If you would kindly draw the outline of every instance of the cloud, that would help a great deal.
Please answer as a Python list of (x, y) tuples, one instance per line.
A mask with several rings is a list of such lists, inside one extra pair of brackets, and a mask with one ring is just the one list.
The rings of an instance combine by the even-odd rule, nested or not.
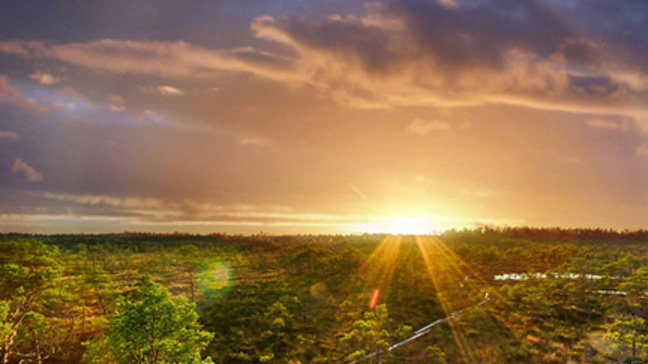
[(125, 102), (124, 98), (120, 95), (114, 94), (110, 94), (109, 96), (109, 100), (111, 103), (121, 105), (125, 103)]
[(71, 194), (51, 193), (45, 192), (43, 196), (52, 200), (67, 202), (73, 202), (81, 205), (102, 206), (118, 207), (119, 208), (141, 210), (153, 210), (165, 208), (164, 204), (161, 200), (153, 198), (144, 198), (131, 196), (119, 197), (121, 196), (98, 195)]
[(29, 78), (37, 82), (42, 85), (52, 85), (57, 83), (61, 81), (61, 79), (50, 74), (46, 73), (34, 73), (29, 75)]
[(109, 109), (113, 112), (121, 112), (125, 110), (125, 107), (120, 105), (108, 104)]
[(12, 131), (6, 131), (0, 130), (0, 140), (19, 140), (20, 138), (20, 136), (16, 133)]
[(16, 159), (12, 167), (12, 172), (18, 174), (22, 175), (28, 182), (40, 182), (44, 180), (43, 175), (25, 162), (21, 159)]
[(86, 43), (77, 43), (49, 45), (36, 41), (0, 41), (0, 51), (33, 58), (45, 58), (54, 59), (85, 67), (122, 74), (141, 74), (168, 77), (205, 77), (214, 76), (223, 71), (244, 72), (255, 74), (269, 78), (282, 78), (284, 73), (291, 68), (291, 60), (249, 47), (221, 50), (210, 49), (184, 42), (133, 41), (125, 40), (102, 39)]
[[(648, 90), (647, 67), (642, 67), (640, 62), (648, 52), (648, 42), (632, 32), (642, 33), (641, 22), (624, 25), (611, 20), (607, 25), (583, 23), (580, 15), (589, 2), (570, 2), (570, 8), (559, 1), (494, 0), (490, 1), (401, 0), (368, 4), (364, 15), (333, 15), (319, 18), (259, 16), (249, 25), (255, 37), (271, 43), (270, 47), (281, 55), (250, 47), (211, 49), (181, 41), (172, 42), (101, 39), (83, 43), (52, 44), (35, 41), (8, 40), (0, 42), (0, 51), (38, 59), (53, 59), (93, 69), (123, 74), (153, 75), (168, 78), (197, 78), (214, 77), (224, 72), (245, 73), (291, 85), (310, 85), (343, 105), (360, 108), (389, 108), (406, 106), (455, 107), (491, 104), (505, 104), (539, 109), (645, 118), (648, 114), (645, 101)], [(603, 0), (592, 6), (594, 12), (629, 11), (633, 7), (613, 5), (610, 1)], [(601, 29), (614, 35), (617, 44), (612, 45), (600, 40)], [(619, 31), (625, 25), (633, 29), (629, 34)], [(628, 61), (617, 55), (632, 54)]]
[(108, 104), (108, 108), (113, 112), (121, 112), (125, 110), (125, 105), (124, 107), (125, 102), (124, 98), (120, 95), (114, 94), (110, 94), (108, 98), (109, 102)]
[(0, 104), (4, 103), (11, 104), (25, 111), (36, 112), (41, 112), (45, 110), (45, 108), (38, 104), (34, 99), (30, 98), (24, 96), (10, 85), (8, 76), (0, 74)]
[(252, 29), (257, 37), (286, 45), (298, 54), (298, 69), (310, 74), (309, 80), (339, 101), (352, 106), (372, 108), (399, 106), (467, 106), (493, 103), (583, 113), (596, 113), (602, 109), (608, 114), (646, 114), (645, 106), (628, 107), (628, 101), (646, 99), (637, 69), (613, 57), (609, 62), (607, 45), (577, 29), (549, 2), (507, 0), (450, 2), (444, 1), (402, 0), (370, 5), (365, 16), (332, 16), (322, 19), (262, 16), (253, 20)]
[(20, 55), (24, 56), (37, 55), (43, 55), (47, 53), (47, 48), (42, 42), (36, 41), (0, 41), (0, 51), (6, 53)]
[[(146, 224), (186, 224), (193, 225), (198, 224), (213, 225), (217, 224), (234, 225), (289, 225), (330, 224), (334, 225), (355, 222), (352, 218), (335, 215), (306, 213), (295, 211), (291, 208), (285, 206), (234, 204), (228, 205), (214, 204), (185, 200), (171, 201), (154, 198), (146, 198), (134, 196), (93, 195), (54, 193), (45, 192), (33, 197), (44, 198), (63, 208), (47, 211), (54, 216), (64, 213), (76, 212), (83, 215), (98, 215), (110, 217), (131, 216), (137, 218), (139, 223)], [(39, 205), (48, 205), (42, 201)], [(37, 210), (30, 213), (42, 213)]]
[(423, 135), (427, 134), (433, 131), (446, 131), (451, 129), (451, 124), (448, 122), (440, 120), (426, 120), (417, 118), (411, 121), (406, 130), (411, 133)]
[(183, 95), (184, 91), (175, 87), (167, 85), (157, 86), (157, 90), (161, 95), (168, 96), (176, 96)]
[(596, 119), (585, 120), (586, 125), (592, 128), (598, 129), (602, 129), (616, 131), (625, 131), (629, 129), (629, 125), (623, 122), (615, 120), (605, 119), (596, 118)]

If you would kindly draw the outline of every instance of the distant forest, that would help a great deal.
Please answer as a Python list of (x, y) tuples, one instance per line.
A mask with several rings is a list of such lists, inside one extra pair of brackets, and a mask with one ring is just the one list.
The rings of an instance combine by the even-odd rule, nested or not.
[(212, 234), (208, 235), (139, 233), (70, 235), (0, 234), (0, 354), (4, 363), (387, 363), (648, 363), (648, 230), (500, 228), (483, 228), (448, 231), (438, 236), (346, 235), (300, 235), (288, 236)]

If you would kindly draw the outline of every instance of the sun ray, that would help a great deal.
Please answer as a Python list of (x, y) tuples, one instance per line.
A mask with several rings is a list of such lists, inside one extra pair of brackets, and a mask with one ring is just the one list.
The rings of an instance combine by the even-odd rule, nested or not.
[(380, 293), (374, 305), (386, 302), (389, 298), (393, 278), (402, 241), (402, 236), (396, 235), (387, 235), (379, 244), (361, 266), (353, 277), (349, 281), (352, 287), (348, 292), (356, 292), (351, 295), (359, 295), (359, 299), (363, 302), (368, 302), (377, 288)]
[[(416, 242), (437, 294), (438, 302), (447, 316), (459, 310), (474, 304), (474, 298), (469, 293), (476, 290), (480, 292), (488, 287), (487, 283), (437, 237), (429, 236), (416, 236)], [(450, 320), (448, 323), (455, 343), (463, 361), (468, 362), (477, 362), (479, 357), (477, 350), (473, 348), (465, 330), (457, 320)], [(468, 277), (476, 277), (468, 281)]]

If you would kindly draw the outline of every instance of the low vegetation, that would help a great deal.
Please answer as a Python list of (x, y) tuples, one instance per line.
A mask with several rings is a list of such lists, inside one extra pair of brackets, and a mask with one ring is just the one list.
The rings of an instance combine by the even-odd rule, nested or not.
[[(384, 363), (648, 363), (648, 232), (525, 228), (450, 231), (440, 236), (252, 236), (168, 234), (68, 235), (31, 236), (12, 234), (0, 235), (0, 352), (2, 363), (341, 363), (353, 361)], [(415, 334), (424, 326), (447, 317), (414, 340), (391, 351), (386, 348)], [(373, 293), (378, 294), (376, 307), (369, 307)]]

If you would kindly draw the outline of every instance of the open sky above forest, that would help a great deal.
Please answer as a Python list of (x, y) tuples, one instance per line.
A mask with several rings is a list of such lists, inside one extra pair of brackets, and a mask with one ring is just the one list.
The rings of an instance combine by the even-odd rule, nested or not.
[(421, 232), (487, 224), (635, 229), (648, 227), (648, 4), (643, 0), (402, 0), (375, 2), (344, 0), (87, 1), (21, 0), (0, 3), (0, 231), (53, 232), (169, 231), (250, 233)]

